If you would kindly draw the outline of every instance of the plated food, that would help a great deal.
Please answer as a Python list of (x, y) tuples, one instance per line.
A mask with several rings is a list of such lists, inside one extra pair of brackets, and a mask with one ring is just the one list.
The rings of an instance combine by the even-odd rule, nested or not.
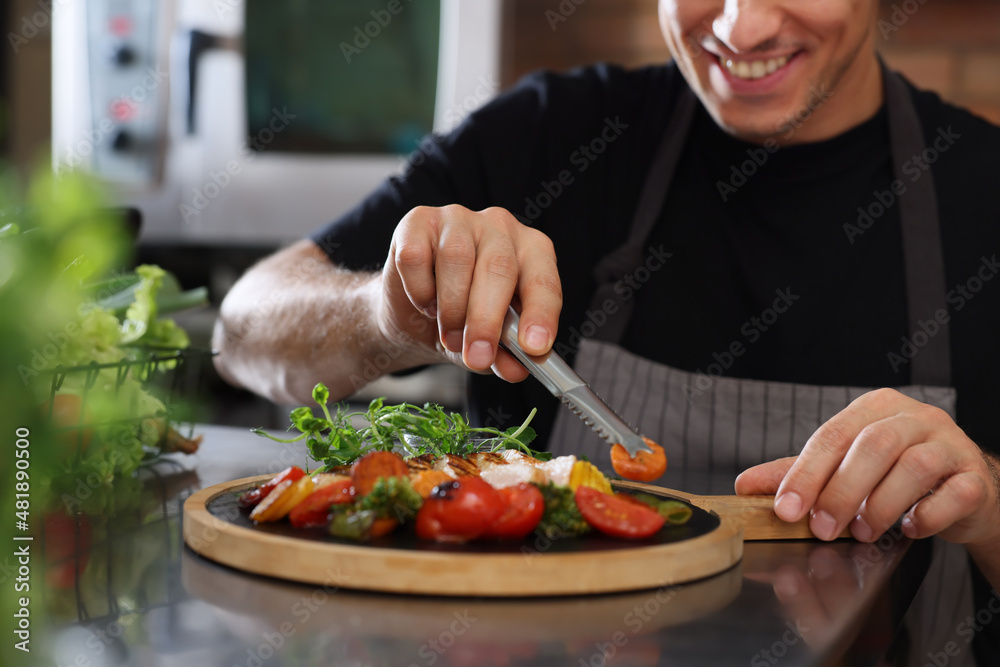
[(545, 462), (513, 450), (465, 455), (421, 455), (406, 459), (394, 452), (376, 451), (364, 455), (352, 465), (310, 475), (299, 467), (290, 467), (263, 484), (241, 494), (239, 503), (257, 524), (286, 520), (299, 529), (323, 527), (334, 537), (365, 542), (388, 534), (404, 525), (412, 525), (418, 538), (440, 542), (466, 542), (476, 540), (522, 540), (537, 530), (550, 538), (582, 535), (593, 530), (622, 539), (639, 539), (652, 536), (667, 524), (684, 524), (691, 515), (691, 507), (684, 503), (643, 494), (633, 495), (614, 492), (609, 480), (590, 463), (569, 455)]
[[(239, 503), (257, 524), (287, 519), (295, 528), (324, 528), (336, 538), (366, 541), (389, 534), (403, 526), (412, 526), (418, 538), (439, 542), (466, 542), (476, 540), (522, 540), (537, 531), (550, 538), (582, 535), (592, 530), (621, 539), (642, 539), (654, 535), (666, 525), (686, 523), (692, 512), (686, 503), (647, 495), (615, 493), (609, 479), (591, 462), (572, 456), (552, 457), (527, 447), (534, 435), (527, 422), (506, 431), (470, 427), (460, 415), (446, 413), (437, 406), (385, 406), (380, 399), (372, 402), (367, 413), (329, 413), (326, 388), (318, 384), (313, 394), (324, 414), (317, 418), (308, 407), (292, 411), (292, 423), (303, 434), (293, 440), (306, 439), (311, 455), (322, 465), (310, 474), (298, 467), (286, 469), (267, 482), (240, 495)], [(611, 459), (633, 479), (652, 479), (660, 475), (667, 464), (662, 448), (649, 441), (654, 451), (632, 459), (624, 452), (613, 451)], [(359, 430), (351, 423), (362, 415), (369, 425)], [(401, 442), (410, 444), (405, 456), (395, 451)]]

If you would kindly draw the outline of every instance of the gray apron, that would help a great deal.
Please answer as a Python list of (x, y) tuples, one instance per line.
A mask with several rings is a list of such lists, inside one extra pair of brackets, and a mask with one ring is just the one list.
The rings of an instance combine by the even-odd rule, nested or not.
[[(698, 100), (686, 86), (666, 127), (642, 189), (626, 242), (599, 262), (594, 272), (598, 282), (589, 310), (616, 312), (592, 337), (581, 340), (574, 369), (630, 424), (665, 447), (674, 480), (680, 467), (682, 489), (687, 475), (732, 471), (733, 475), (755, 464), (797, 454), (818, 427), (871, 388), (811, 385), (698, 375), (645, 359), (623, 349), (619, 344), (631, 316), (634, 300), (622, 300), (613, 288), (616, 282), (643, 262), (648, 236), (661, 216), (670, 183), (687, 138)], [(899, 200), (907, 296), (907, 311), (911, 334), (919, 332), (918, 321), (932, 319), (938, 308), (947, 310), (944, 265), (933, 176), (927, 171), (917, 186), (909, 187)], [(972, 610), (971, 586), (965, 549), (936, 539), (935, 555), (929, 572), (906, 621), (918, 623), (910, 633), (933, 650), (952, 640), (959, 609)], [(955, 418), (956, 391), (951, 386), (949, 325), (945, 324), (910, 361), (912, 385), (896, 388), (906, 395), (942, 409)], [(902, 163), (925, 149), (923, 132), (909, 93), (902, 79), (883, 66), (894, 176), (902, 180)], [(608, 445), (567, 410), (560, 410), (549, 445), (554, 454), (584, 454), (594, 461), (607, 461)], [(970, 651), (965, 651), (949, 665), (973, 664)], [(914, 665), (926, 653), (913, 646)], [(606, 309), (607, 299), (616, 300), (619, 311)]]

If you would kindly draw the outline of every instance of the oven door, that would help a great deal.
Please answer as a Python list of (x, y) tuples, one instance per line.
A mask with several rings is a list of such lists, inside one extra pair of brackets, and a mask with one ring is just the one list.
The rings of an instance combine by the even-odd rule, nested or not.
[[(284, 152), (267, 148), (304, 117), (301, 109), (277, 103), (251, 132), (248, 122), (245, 22), (250, 0), (89, 0), (79, 3), (55, 3), (53, 147), (57, 168), (86, 167), (108, 184), (114, 203), (136, 207), (143, 213), (143, 242), (274, 245), (298, 239), (352, 207), (387, 176), (405, 166), (407, 152), (416, 148), (417, 140), (400, 152)], [(445, 131), (498, 91), (501, 0), (441, 0), (439, 48), (433, 122), (435, 131)], [(354, 32), (340, 28), (343, 43), (352, 45)], [(380, 48), (377, 36), (367, 49)]]

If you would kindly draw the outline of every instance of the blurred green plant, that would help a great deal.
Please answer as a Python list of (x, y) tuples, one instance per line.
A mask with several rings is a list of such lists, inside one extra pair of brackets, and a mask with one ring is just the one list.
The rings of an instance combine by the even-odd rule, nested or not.
[[(18, 596), (31, 596), (33, 613), (41, 615), (41, 591), (35, 586), (44, 566), (39, 538), (47, 516), (79, 512), (101, 517), (133, 504), (139, 488), (133, 472), (164, 438), (169, 428), (165, 406), (146, 386), (152, 366), (142, 364), (150, 345), (174, 350), (188, 346), (187, 335), (170, 320), (161, 317), (166, 311), (206, 302), (205, 290), (182, 291), (174, 278), (158, 267), (144, 266), (123, 274), (132, 241), (123, 220), (110, 210), (96, 181), (75, 173), (53, 175), (50, 169), (41, 169), (27, 187), (19, 182), (12, 171), (0, 172), (0, 454), (0, 539), (6, 544), (30, 544), (32, 548), (30, 591), (15, 591), (12, 580), (1, 581), (5, 637), (14, 637), (9, 629)], [(9, 638), (0, 649), (1, 664), (27, 664), (27, 655), (15, 649)], [(31, 509), (26, 530), (20, 526), (15, 491), (28, 490)], [(17, 439), (27, 440), (27, 468), (15, 456)], [(61, 372), (68, 367), (98, 364), (85, 371)], [(32, 543), (13, 542), (13, 536), (36, 536)], [(42, 647), (34, 638), (30, 646), (40, 652)], [(32, 625), (41, 631), (40, 617)]]

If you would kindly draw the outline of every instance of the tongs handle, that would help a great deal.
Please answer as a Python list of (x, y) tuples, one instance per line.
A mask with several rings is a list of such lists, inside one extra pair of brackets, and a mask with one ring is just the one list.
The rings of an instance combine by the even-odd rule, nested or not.
[(619, 417), (559, 355), (552, 351), (540, 356), (529, 355), (522, 349), (517, 340), (519, 317), (514, 308), (510, 305), (501, 332), (500, 345), (514, 356), (527, 370), (599, 435), (611, 444), (621, 443), (633, 458), (640, 451), (652, 451), (642, 438)]

